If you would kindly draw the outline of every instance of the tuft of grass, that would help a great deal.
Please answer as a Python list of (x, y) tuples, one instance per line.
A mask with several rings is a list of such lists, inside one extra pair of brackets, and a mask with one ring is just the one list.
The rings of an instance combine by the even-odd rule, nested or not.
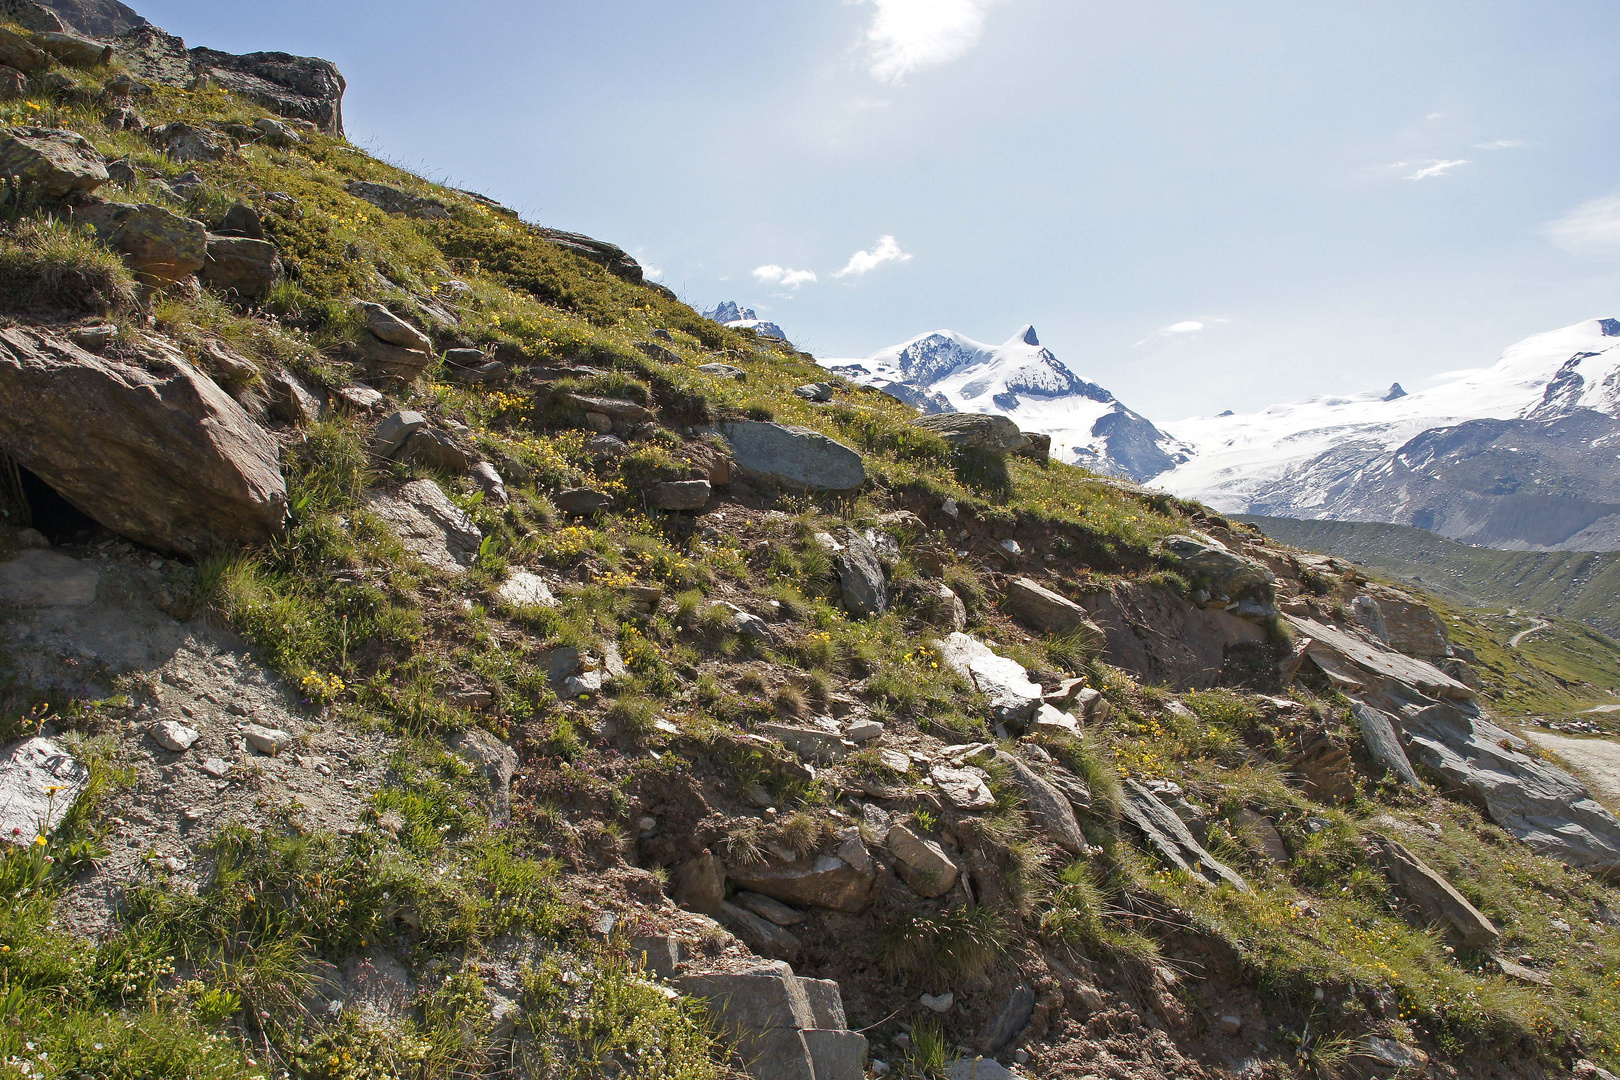
[(984, 905), (970, 904), (940, 912), (919, 911), (901, 913), (885, 933), (880, 950), (881, 962), (888, 971), (897, 974), (939, 973), (950, 979), (972, 979), (988, 975), (995, 966), (1009, 937), (1010, 930), (1002, 915)]
[(0, 230), (0, 306), (13, 311), (107, 316), (134, 310), (137, 294), (134, 277), (119, 257), (97, 241), (89, 230), (75, 227), (49, 217), (29, 217)]

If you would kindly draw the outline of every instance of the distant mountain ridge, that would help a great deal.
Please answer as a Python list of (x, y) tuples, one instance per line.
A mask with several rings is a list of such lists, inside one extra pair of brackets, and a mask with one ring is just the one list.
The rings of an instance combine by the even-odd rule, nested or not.
[(721, 301), (714, 309), (702, 313), (705, 317), (733, 329), (752, 329), (761, 336), (788, 340), (780, 326), (773, 322), (761, 320), (753, 309), (739, 306), (734, 300)]
[(1034, 327), (1028, 324), (1002, 345), (988, 345), (951, 330), (933, 331), (859, 359), (823, 359), (822, 365), (858, 383), (879, 388), (927, 412), (1001, 413), (1013, 419), (1022, 429), (1051, 435), (1053, 457), (1107, 473), (1142, 481), (1174, 467), (1186, 450), (1149, 421), (1117, 400), (1107, 389), (1075, 374), (1041, 343)]
[(1285, 517), (1390, 522), (1425, 529), (1456, 540), (1512, 550), (1620, 550), (1620, 319), (1597, 319), (1527, 339), (1508, 349), (1495, 366), (1455, 373), (1439, 385), (1420, 391), (1314, 398), (1246, 414), (1193, 419), (1167, 426), (1192, 449), (1179, 466), (1153, 478), (1155, 484), (1226, 511)]

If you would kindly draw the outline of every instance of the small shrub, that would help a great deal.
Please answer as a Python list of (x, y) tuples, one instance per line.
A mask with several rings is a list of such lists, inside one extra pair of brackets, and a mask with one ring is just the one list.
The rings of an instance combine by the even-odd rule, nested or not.
[(939, 971), (949, 978), (974, 978), (987, 975), (994, 967), (1008, 937), (1008, 927), (1000, 914), (983, 905), (972, 904), (942, 912), (910, 912), (902, 914), (886, 933), (881, 948), (881, 958), (885, 967), (895, 973), (910, 974)]
[(89, 231), (51, 219), (28, 218), (0, 232), (0, 305), (15, 311), (52, 311), (68, 314), (105, 315), (132, 310), (137, 302), (134, 277), (118, 256), (99, 243)]

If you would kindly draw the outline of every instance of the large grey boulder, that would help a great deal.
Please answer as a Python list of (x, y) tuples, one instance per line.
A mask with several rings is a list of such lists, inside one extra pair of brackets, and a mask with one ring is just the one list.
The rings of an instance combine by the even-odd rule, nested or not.
[(453, 504), (433, 480), (421, 479), (406, 484), (396, 494), (374, 493), (367, 498), (368, 508), (382, 518), (396, 534), (405, 548), (434, 568), (451, 575), (461, 574), (477, 555), (482, 541), (482, 534), (475, 524)]
[(41, 73), (49, 68), (51, 60), (49, 55), (26, 37), (0, 26), (0, 63), (8, 67), (31, 74)]
[(266, 240), (234, 236), (209, 236), (206, 242), (205, 263), (200, 275), (202, 281), (222, 292), (251, 300), (262, 300), (285, 279), (285, 271), (276, 245)]
[(1408, 740), (1406, 749), (1412, 762), (1429, 770), (1449, 786), (1483, 804), (1490, 819), (1535, 850), (1602, 877), (1620, 879), (1620, 822), (1591, 796), (1587, 789), (1562, 769), (1513, 747), (1524, 744), (1505, 730), (1465, 708), (1444, 702), (1421, 709), (1409, 709), (1400, 719)]
[(1100, 650), (1105, 642), (1105, 634), (1080, 605), (1028, 578), (1019, 578), (1008, 584), (1004, 606), (1007, 611), (1031, 628), (1043, 633), (1063, 635), (1082, 634)]
[(16, 24), (26, 30), (36, 32), (65, 32), (68, 28), (58, 13), (32, 0), (0, 0), (0, 17)]
[(866, 1039), (848, 1028), (837, 982), (799, 978), (784, 966), (751, 972), (692, 975), (678, 979), (675, 986), (684, 994), (704, 1001), (715, 1026), (739, 1048), (748, 1075), (759, 1080), (864, 1080)]
[(1164, 587), (1136, 581), (1118, 581), (1107, 590), (1088, 593), (1084, 598), (1084, 608), (1107, 635), (1103, 659), (1144, 681), (1178, 690), (1207, 689), (1217, 684), (1230, 654), (1264, 647), (1268, 637), (1265, 627), (1220, 609), (1196, 607)]
[(103, 158), (83, 136), (69, 130), (33, 127), (0, 129), (0, 177), (13, 179), (23, 188), (48, 198), (59, 198), (72, 194), (89, 193), (109, 181), (109, 175)]
[(24, 845), (33, 843), (37, 836), (50, 834), (61, 822), (88, 781), (88, 770), (53, 739), (34, 737), (12, 745), (0, 760), (0, 841)]
[(721, 904), (717, 919), (757, 954), (772, 959), (792, 961), (797, 959), (802, 943), (798, 937), (752, 911), (728, 902)]
[(812, 854), (786, 864), (764, 863), (752, 866), (728, 868), (728, 877), (737, 886), (789, 903), (848, 912), (859, 912), (869, 903), (872, 886), (876, 877), (876, 866), (858, 833), (852, 830), (842, 839), (835, 855)]
[(159, 284), (176, 282), (203, 269), (207, 260), (208, 240), (204, 224), (154, 204), (107, 203), (76, 207), (73, 220), (91, 226), (102, 241), (123, 255), (126, 262), (142, 279)]
[(171, 160), (178, 162), (215, 162), (223, 160), (234, 148), (234, 142), (210, 128), (177, 121), (151, 132), (151, 138), (160, 146)]
[(1383, 836), (1373, 836), (1372, 843), (1379, 859), (1391, 881), (1423, 914), (1428, 923), (1450, 929), (1468, 948), (1485, 948), (1497, 942), (1501, 935), (1492, 922), (1454, 888), (1447, 880), (1398, 842)]
[(659, 509), (674, 511), (692, 511), (704, 509), (712, 494), (712, 487), (708, 480), (665, 481), (647, 489), (647, 498), (650, 505)]
[(277, 443), (235, 401), (176, 352), (152, 350), (143, 366), (93, 355), (44, 330), (16, 327), (0, 330), (0, 421), (0, 448), (89, 516), (113, 530), (155, 548), (196, 556), (220, 546), (262, 544), (282, 534), (287, 512), (287, 490), (279, 467)]
[(1015, 422), (1008, 417), (996, 414), (956, 413), (945, 413), (920, 418), (913, 422), (916, 426), (939, 435), (954, 449), (999, 452), (1015, 451), (1025, 446), (1027, 441)]
[(758, 726), (759, 733), (777, 739), (799, 756), (825, 765), (845, 758), (856, 749), (854, 744), (835, 733), (813, 728), (771, 723), (765, 723)]
[(396, 315), (383, 304), (365, 301), (357, 301), (356, 306), (365, 323), (366, 329), (383, 342), (414, 351), (431, 352), (433, 347), (430, 339), (421, 331)]
[(850, 529), (842, 529), (839, 538), (839, 547), (834, 556), (835, 569), (839, 577), (842, 603), (847, 611), (858, 619), (885, 614), (891, 605), (887, 579), (874, 546), (864, 537)]
[(956, 632), (936, 644), (944, 662), (988, 698), (992, 712), (999, 721), (1020, 724), (1030, 721), (1042, 701), (1042, 688), (1029, 679), (1027, 671), (1015, 661), (1001, 656), (966, 633)]
[(1211, 883), (1225, 882), (1246, 893), (1251, 889), (1237, 873), (1216, 859), (1197, 841), (1181, 818), (1138, 781), (1127, 779), (1122, 782), (1124, 797), (1121, 808), (1124, 820), (1134, 827), (1161, 858), (1175, 868), (1186, 871)]
[(363, 357), (368, 371), (375, 377), (407, 384), (414, 382), (434, 361), (434, 355), (429, 351), (402, 347), (386, 342), (369, 332), (361, 332), (355, 343)]
[(740, 421), (723, 425), (721, 431), (732, 447), (734, 464), (738, 469), (759, 479), (792, 487), (813, 490), (845, 491), (860, 488), (868, 479), (863, 460), (858, 452), (813, 429), (758, 421)]
[(634, 258), (616, 245), (581, 234), (568, 232), (551, 228), (541, 227), (534, 230), (541, 237), (602, 267), (615, 276), (636, 284), (644, 283), (644, 271)]

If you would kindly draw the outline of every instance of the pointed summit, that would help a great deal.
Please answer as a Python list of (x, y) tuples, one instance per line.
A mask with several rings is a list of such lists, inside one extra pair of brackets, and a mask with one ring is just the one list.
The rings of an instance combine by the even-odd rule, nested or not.
[(1391, 386), (1382, 400), (1386, 402), (1397, 400), (1407, 396), (1407, 393), (1397, 381)]
[(1035, 329), (1032, 324), (1027, 324), (1007, 344), (1021, 343), (1037, 347), (1040, 343)]

